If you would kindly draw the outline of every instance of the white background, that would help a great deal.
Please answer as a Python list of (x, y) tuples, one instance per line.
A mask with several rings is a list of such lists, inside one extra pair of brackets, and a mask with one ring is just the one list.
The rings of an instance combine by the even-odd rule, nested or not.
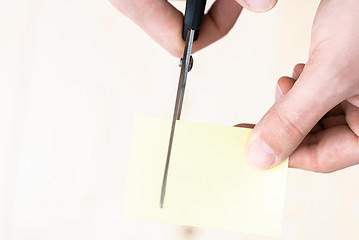
[[(62, 0), (0, 0), (0, 240), (38, 239), (254, 239), (270, 239), (265, 237), (211, 230), (189, 228), (166, 224), (124, 219), (121, 215), (133, 115), (142, 114), (171, 118), (173, 110), (179, 72), (178, 59), (171, 56), (129, 20), (118, 12), (105, 0)], [(228, 36), (194, 55), (194, 67), (189, 75), (182, 118), (190, 121), (229, 125), (244, 122), (256, 123), (273, 103), (276, 80), (283, 75), (290, 75), (295, 62), (306, 62), (309, 46), (311, 25), (319, 0), (281, 0), (272, 12), (256, 15), (245, 10), (234, 28)], [(283, 239), (359, 239), (359, 168), (357, 166), (327, 175), (289, 169), (284, 221)], [(184, 9), (184, 2), (174, 2), (175, 6)]]

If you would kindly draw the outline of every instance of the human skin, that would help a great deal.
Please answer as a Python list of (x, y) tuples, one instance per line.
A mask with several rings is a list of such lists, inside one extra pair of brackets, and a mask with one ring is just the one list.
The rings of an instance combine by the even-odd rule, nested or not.
[[(247, 159), (252, 166), (259, 169), (267, 169), (275, 166), (285, 159), (290, 156), (289, 166), (317, 172), (331, 172), (354, 165), (359, 163), (359, 13), (359, 0), (321, 0), (312, 28), (312, 35), (308, 62), (295, 67), (292, 78), (284, 77), (278, 80), (276, 96), (277, 100), (255, 127), (247, 145)], [(156, 41), (175, 56), (180, 57), (185, 44), (181, 38), (183, 15), (165, 0), (110, 0), (112, 4), (124, 14), (129, 17)], [(243, 7), (256, 12), (264, 12), (275, 6), (277, 0), (217, 0), (204, 18), (203, 24), (199, 38), (193, 45), (194, 52), (207, 46), (227, 34), (233, 26), (240, 14)]]

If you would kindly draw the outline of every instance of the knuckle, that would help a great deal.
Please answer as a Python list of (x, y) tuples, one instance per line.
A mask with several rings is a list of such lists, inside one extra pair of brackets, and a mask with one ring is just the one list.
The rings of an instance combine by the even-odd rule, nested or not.
[[(305, 136), (304, 132), (300, 129), (292, 118), (288, 117), (289, 115), (284, 113), (283, 112), (275, 111), (274, 114), (274, 118), (279, 121), (277, 121), (279, 124), (281, 135), (282, 138), (287, 139), (292, 138), (298, 142), (297, 140), (302, 140)], [(298, 117), (293, 118), (298, 120)], [(293, 116), (293, 114), (292, 114), (289, 116)]]
[(285, 158), (292, 154), (295, 149), (297, 148), (304, 138), (305, 136), (304, 132), (297, 126), (297, 123), (299, 118), (292, 114), (294, 113), (289, 114), (285, 111), (274, 108), (269, 116), (265, 117), (263, 124), (266, 125), (265, 129), (261, 137), (268, 143), (279, 158)]

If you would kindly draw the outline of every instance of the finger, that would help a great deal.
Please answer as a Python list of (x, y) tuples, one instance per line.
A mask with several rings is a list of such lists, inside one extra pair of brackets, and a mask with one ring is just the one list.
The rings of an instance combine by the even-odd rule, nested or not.
[(323, 128), (324, 129), (332, 128), (337, 126), (346, 125), (347, 125), (346, 119), (345, 115), (336, 115), (334, 116), (329, 116), (324, 118), (320, 120), (320, 124)]
[[(295, 83), (295, 79), (287, 77), (283, 77), (279, 79), (278, 82), (276, 89), (276, 101), (277, 101), (293, 87)], [(294, 69), (294, 72), (300, 76), (304, 66), (304, 64), (297, 64)], [(311, 133), (315, 133), (322, 130), (322, 128), (320, 125), (316, 124), (312, 129), (310, 132)]]
[(359, 108), (359, 96), (355, 96), (348, 99), (349, 104), (350, 103), (355, 106)]
[(309, 133), (313, 134), (323, 130), (323, 128), (318, 124), (316, 124), (310, 131)]
[(239, 16), (243, 8), (234, 0), (216, 0), (208, 12), (204, 17), (199, 36), (197, 41), (194, 42), (193, 47), (193, 53), (205, 47), (218, 40), (227, 34), (231, 30)]
[(306, 64), (298, 64), (293, 68), (292, 78), (288, 77), (283, 77), (278, 80), (276, 90), (275, 101), (277, 101), (285, 94), (294, 86), (295, 82), (298, 78), (302, 72), (305, 65)]
[(183, 17), (182, 13), (166, 1), (160, 0), (146, 0), (140, 1), (118, 0), (110, 0), (111, 3), (121, 12), (131, 19), (138, 25), (152, 38), (172, 54), (178, 57), (182, 55), (180, 48), (183, 52), (184, 42), (181, 37), (182, 33), (182, 27)]
[(249, 128), (253, 129), (255, 126), (255, 124), (244, 123), (240, 123), (242, 124), (238, 124), (234, 126), (236, 127)]
[(311, 134), (307, 136), (305, 140), (295, 151), (290, 157), (289, 163), (289, 167), (324, 173), (328, 173), (342, 169), (359, 163), (359, 145), (358, 136), (355, 135), (348, 126), (339, 126), (321, 132), (317, 134)]
[(344, 99), (345, 92), (336, 93), (336, 84), (327, 85), (333, 77), (323, 73), (329, 71), (322, 65), (320, 69), (316, 65), (308, 63), (304, 68), (302, 73), (293, 88), (286, 94), (270, 109), (256, 126), (247, 144), (247, 158), (250, 164), (259, 169), (265, 169), (273, 167), (289, 156), (299, 145), (304, 138), (322, 117), (327, 112)]
[(275, 97), (275, 101), (277, 101), (285, 94), (294, 86), (295, 80), (291, 78), (287, 77), (281, 77), (278, 81), (277, 83)]
[[(344, 101), (342, 104), (344, 110), (346, 114), (346, 121), (349, 127), (353, 132), (355, 135), (359, 137), (359, 108), (348, 102)], [(359, 142), (359, 139), (358, 140)]]
[(236, 1), (242, 5), (242, 6), (251, 11), (258, 12), (265, 12), (271, 9), (276, 5), (277, 1), (278, 0), (238, 0)]
[[(295, 66), (293, 70), (292, 77), (292, 78), (287, 77), (283, 77), (278, 80), (278, 82), (276, 92), (276, 102), (282, 96), (288, 92), (293, 86), (296, 80), (298, 79), (302, 72), (305, 66), (305, 64), (300, 63), (296, 65)], [(342, 115), (344, 112), (341, 105), (339, 104), (336, 106), (327, 113), (326, 116), (338, 115)]]
[(342, 106), (343, 105), (339, 104), (336, 106), (328, 112), (325, 116), (333, 116), (340, 115), (344, 115), (344, 111)]
[[(163, 0), (143, 0), (139, 1), (121, 0), (110, 0), (111, 3), (121, 12), (133, 20), (138, 25), (152, 38), (173, 55), (177, 57), (182, 57), (184, 46), (184, 42), (182, 38), (183, 14), (174, 7), (167, 1)], [(233, 26), (241, 12), (242, 8), (235, 0), (217, 0), (213, 5), (208, 13), (204, 18), (200, 33), (198, 40), (193, 43), (193, 52), (197, 51), (202, 48), (223, 37)]]
[(298, 79), (302, 72), (304, 68), (305, 64), (300, 63), (300, 64), (295, 65), (294, 70), (293, 68), (292, 78), (296, 80)]

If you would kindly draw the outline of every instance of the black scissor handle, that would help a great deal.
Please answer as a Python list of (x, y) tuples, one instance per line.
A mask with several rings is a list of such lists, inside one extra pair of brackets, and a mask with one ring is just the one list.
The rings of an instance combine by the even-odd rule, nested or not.
[(186, 40), (187, 33), (189, 29), (195, 30), (194, 40), (197, 40), (199, 34), (199, 30), (201, 26), (203, 19), (205, 9), (206, 1), (207, 0), (187, 0), (186, 2), (186, 6), (184, 19), (182, 35), (183, 39)]

